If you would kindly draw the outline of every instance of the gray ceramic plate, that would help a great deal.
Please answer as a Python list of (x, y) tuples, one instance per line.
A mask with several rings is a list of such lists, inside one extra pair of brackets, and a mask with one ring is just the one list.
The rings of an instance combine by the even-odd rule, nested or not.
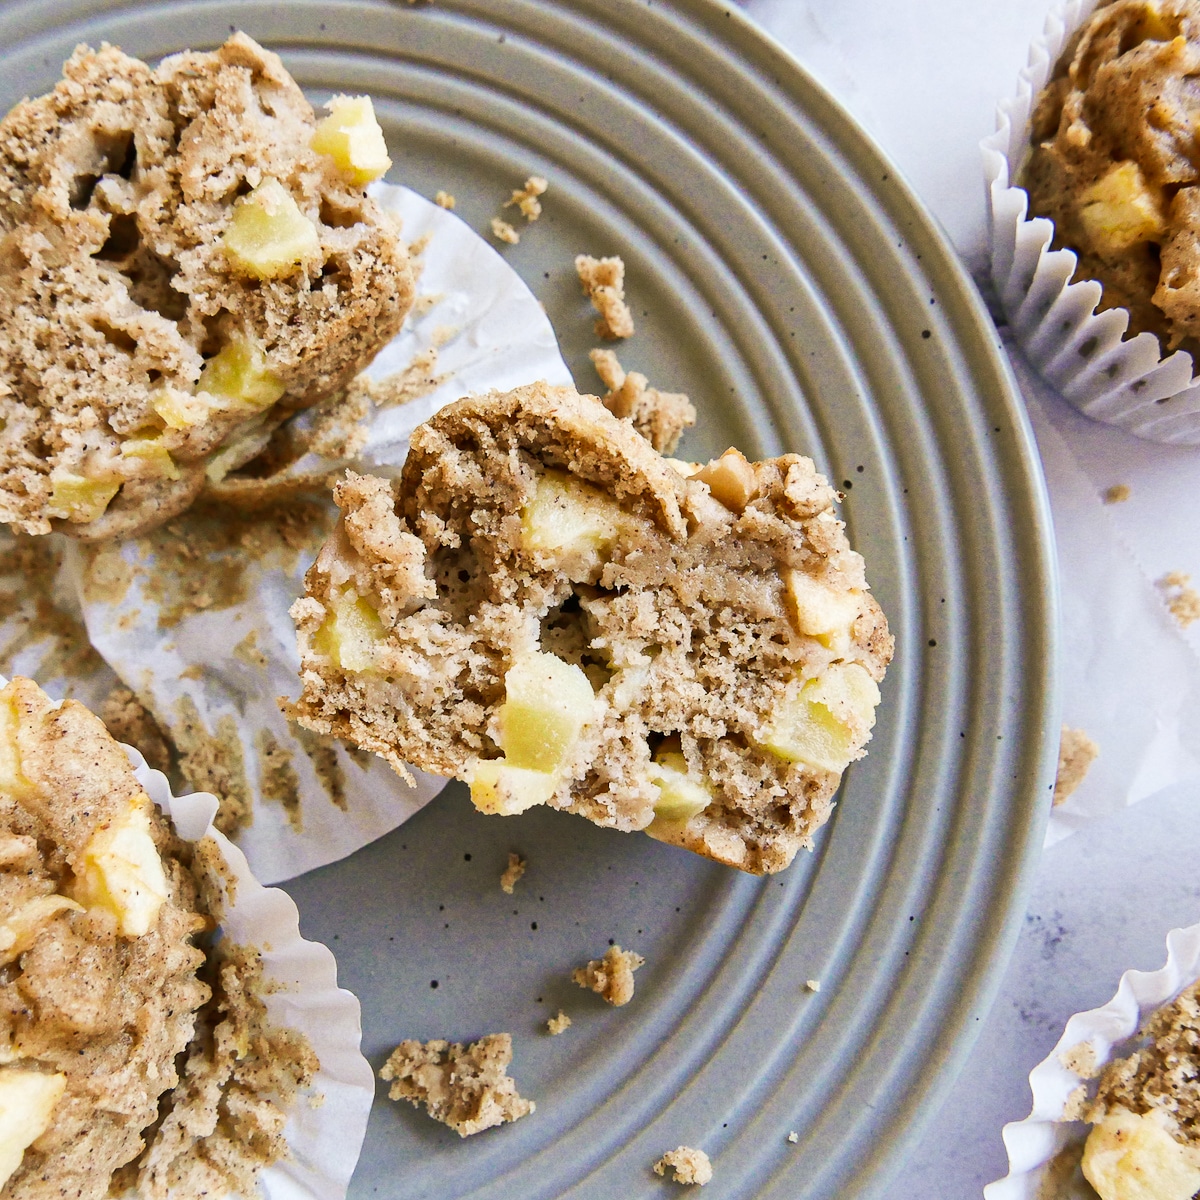
[[(591, 317), (572, 274), (575, 253), (622, 254), (640, 327), (621, 357), (664, 387), (691, 393), (702, 421), (682, 452), (697, 458), (735, 443), (751, 455), (803, 449), (846, 491), (845, 515), (899, 643), (869, 757), (850, 770), (835, 816), (810, 854), (777, 879), (752, 880), (639, 836), (613, 834), (552, 812), (505, 821), (477, 816), (457, 784), (393, 836), (293, 884), (305, 931), (336, 949), (343, 982), (363, 998), (366, 1052), (377, 1066), (396, 1040), (512, 1031), (517, 1081), (539, 1109), (519, 1124), (463, 1141), (409, 1107), (378, 1100), (352, 1194), (410, 1198), (629, 1198), (667, 1193), (648, 1166), (680, 1142), (705, 1148), (716, 1163), (709, 1197), (847, 1197), (876, 1194), (960, 1062), (1004, 967), (1040, 840), (1056, 744), (1052, 679), (1054, 611), (1049, 522), (1028, 430), (982, 307), (940, 234), (881, 154), (791, 60), (726, 5), (699, 0), (440, 0), (428, 5), (365, 0), (275, 3), (12, 0), (0, 7), (0, 106), (48, 88), (76, 42), (110, 40), (143, 57), (214, 45), (236, 26), (278, 50), (315, 100), (333, 91), (370, 91), (384, 120), (399, 182), (457, 195), (460, 214), (479, 230), (529, 172), (551, 180), (545, 214), (509, 256), (548, 307), (580, 385), (591, 389)], [(566, 982), (570, 967), (602, 952), (611, 938), (646, 955), (634, 1003), (615, 1011)], [(510, 847), (527, 854), (531, 869), (510, 899), (497, 882)], [(550, 1039), (542, 1025), (561, 1005), (575, 1020), (567, 1034)]]

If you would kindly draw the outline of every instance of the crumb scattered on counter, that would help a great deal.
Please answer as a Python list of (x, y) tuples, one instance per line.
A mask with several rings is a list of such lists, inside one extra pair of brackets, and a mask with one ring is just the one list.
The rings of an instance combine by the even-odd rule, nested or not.
[(613, 945), (601, 960), (591, 960), (585, 967), (574, 969), (571, 979), (580, 986), (593, 991), (613, 1006), (622, 1006), (631, 1000), (635, 991), (633, 973), (643, 965), (646, 960), (634, 951), (623, 951), (619, 945)]
[(519, 244), (520, 236), (516, 229), (508, 222), (497, 216), (491, 219), (491, 231), (494, 237), (501, 241), (511, 245)]
[(816, 993), (821, 990), (821, 984), (819, 980), (815, 979), (810, 979), (806, 981), (806, 988), (809, 992)]
[(799, 1140), (799, 1136), (797, 1132), (793, 1130), (788, 1133), (787, 1140), (789, 1143), (796, 1144)]
[(515, 885), (525, 874), (527, 862), (520, 854), (509, 852), (507, 866), (501, 876), (500, 885), (502, 891), (509, 895), (513, 894)]
[(1129, 499), (1131, 495), (1131, 488), (1126, 484), (1114, 484), (1107, 489), (1103, 494), (1103, 501), (1107, 504), (1114, 504), (1123, 502)]
[(393, 1082), (388, 1095), (393, 1100), (406, 1100), (417, 1106), (424, 1105), (429, 1115), (465, 1137), (506, 1122), (514, 1121), (536, 1110), (534, 1102), (520, 1098), (515, 1081), (506, 1074), (513, 1055), (510, 1033), (490, 1034), (469, 1045), (433, 1040), (424, 1044), (411, 1039), (400, 1043), (379, 1072), (381, 1079)]
[(1095, 741), (1082, 730), (1072, 729), (1064, 725), (1061, 734), (1058, 769), (1054, 788), (1053, 803), (1056, 806), (1064, 802), (1081, 784), (1092, 764), (1099, 754), (1099, 748)]
[(1190, 586), (1190, 575), (1173, 570), (1156, 582), (1156, 586), (1161, 592), (1169, 610), (1181, 628), (1186, 628), (1196, 621), (1200, 619), (1200, 593)]
[(659, 1176), (664, 1176), (669, 1168), (674, 1170), (674, 1181), (678, 1184), (703, 1186), (712, 1180), (713, 1172), (709, 1157), (704, 1151), (686, 1146), (681, 1146), (666, 1153), (654, 1164), (653, 1169)]
[(547, 1030), (550, 1035), (555, 1036), (559, 1035), (572, 1025), (571, 1018), (560, 1009), (556, 1016), (547, 1020)]
[(596, 336), (607, 339), (629, 338), (634, 332), (633, 314), (624, 300), (624, 281), (625, 265), (619, 255), (598, 259), (588, 255), (578, 255), (575, 260), (575, 267), (584, 292), (600, 315), (595, 324)]
[(589, 356), (601, 380), (609, 390), (601, 399), (607, 409), (617, 417), (629, 420), (637, 431), (660, 453), (669, 454), (673, 452), (684, 430), (696, 424), (696, 412), (687, 394), (663, 392), (649, 385), (647, 377), (638, 372), (624, 372), (613, 350), (598, 348), (590, 351)]
[(437, 206), (447, 210), (453, 210), (456, 206), (456, 199), (454, 195), (444, 190), (438, 190), (435, 195), (434, 202)]
[(515, 205), (529, 223), (535, 220), (541, 215), (542, 207), (538, 198), (545, 193), (548, 187), (547, 179), (537, 176), (529, 176), (525, 182), (523, 189), (512, 191), (510, 200), (502, 207), (508, 208)]

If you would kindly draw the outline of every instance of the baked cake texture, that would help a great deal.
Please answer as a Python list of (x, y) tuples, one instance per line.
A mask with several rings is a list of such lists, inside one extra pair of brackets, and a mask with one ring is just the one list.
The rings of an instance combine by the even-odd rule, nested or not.
[(196, 1200), (207, 1195), (251, 1194), (260, 1171), (289, 1152), (281, 1134), (289, 1107), (320, 1065), (303, 1035), (271, 1026), (261, 995), (265, 990), (259, 955), (250, 948), (207, 937), (220, 919), (226, 863), (213, 839), (182, 843), (142, 789), (124, 752), (94, 714), (72, 700), (57, 706), (30, 680), (17, 678), (0, 690), (0, 1091), (0, 1185), (7, 1200), (98, 1200), (133, 1188), (142, 1200)]
[(734, 450), (702, 468), (673, 465), (593, 397), (537, 384), (453, 403), (416, 430), (399, 483), (350, 473), (334, 490), (341, 520), (306, 577), (306, 595), (293, 606), (302, 657), (302, 694), (293, 711), (305, 726), (382, 754), (402, 775), (411, 766), (466, 780), (481, 811), (511, 814), (543, 802), (621, 830), (640, 830), (753, 873), (782, 870), (827, 817), (844, 767), (863, 753), (892, 645), (885, 618), (867, 589), (862, 558), (850, 548), (834, 508), (835, 494), (808, 459), (791, 454), (752, 465)]
[(1200, 69), (1200, 4), (1195, 0), (1116, 0), (1099, 6), (1064, 49), (1051, 78), (1037, 100), (1031, 126), (1032, 151), (1020, 177), (1030, 196), (1030, 216), (1049, 217), (1055, 224), (1055, 247), (1068, 247), (1078, 255), (1077, 277), (1097, 280), (1103, 287), (1101, 308), (1124, 307), (1131, 313), (1130, 333), (1152, 331), (1173, 348), (1200, 337), (1200, 161), (1197, 128), (1200, 106), (1192, 84)]
[(155, 69), (113, 47), (79, 48), (64, 66), (64, 78), (50, 94), (20, 103), (0, 122), (0, 520), (28, 534), (60, 530), (89, 540), (128, 534), (158, 525), (187, 506), (205, 484), (249, 459), (284, 417), (345, 387), (398, 330), (414, 298), (412, 270), (395, 221), (366, 195), (365, 184), (389, 166), (381, 132), (366, 98), (336, 97), (320, 122), (277, 56), (237, 33), (215, 52), (173, 54)]
[(0, 692), (0, 960), (5, 964), (0, 993), (0, 1168), (6, 1198), (105, 1197), (112, 1174), (142, 1151), (144, 1131), (159, 1118), (159, 1097), (179, 1080), (175, 1061), (192, 1037), (196, 1013), (210, 994), (196, 973), (205, 956), (192, 940), (208, 923), (198, 910), (197, 889), (170, 828), (141, 789), (121, 748), (92, 714), (71, 700), (56, 708), (32, 681), (16, 678)]
[(507, 1071), (513, 1055), (510, 1033), (490, 1034), (469, 1045), (438, 1040), (422, 1043), (410, 1039), (399, 1044), (380, 1071), (380, 1078), (391, 1083), (389, 1098), (425, 1107), (429, 1115), (466, 1137), (495, 1126), (518, 1119), (536, 1110), (535, 1102), (522, 1098)]
[(1128, 1196), (1192, 1197), (1200, 1188), (1200, 986), (1198, 982), (1151, 1015), (1141, 1032), (1137, 1050), (1108, 1064), (1102, 1072), (1094, 1099), (1083, 1116), (1094, 1125), (1083, 1152), (1082, 1171), (1103, 1200), (1121, 1200)]

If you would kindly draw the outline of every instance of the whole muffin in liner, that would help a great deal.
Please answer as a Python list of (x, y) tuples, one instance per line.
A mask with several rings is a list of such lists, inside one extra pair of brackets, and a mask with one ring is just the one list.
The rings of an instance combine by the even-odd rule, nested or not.
[(1033, 1069), (1029, 1077), (1033, 1100), (1030, 1116), (1005, 1126), (1003, 1136), (1009, 1159), (1009, 1174), (984, 1188), (985, 1200), (1094, 1200), (1097, 1194), (1082, 1176), (1080, 1163), (1090, 1127), (1082, 1118), (1102, 1082), (1105, 1066), (1141, 1048), (1141, 1033), (1150, 1017), (1200, 981), (1200, 928), (1199, 924), (1168, 933), (1166, 965), (1154, 972), (1125, 971), (1114, 998), (1103, 1006), (1071, 1017), (1051, 1054)]
[[(271, 1200), (342, 1200), (358, 1158), (374, 1093), (373, 1073), (360, 1051), (360, 1008), (356, 998), (336, 985), (336, 964), (328, 948), (300, 937), (297, 907), (284, 892), (258, 884), (241, 852), (211, 825), (218, 801), (204, 792), (175, 797), (164, 775), (147, 767), (139, 752), (124, 745), (137, 785), (172, 823), (180, 840), (194, 845), (192, 871), (216, 928), (206, 941), (208, 962), (198, 973), (214, 986), (215, 998), (197, 1010), (196, 1029), (177, 1063), (181, 1077), (153, 1129), (148, 1152), (114, 1176), (114, 1186), (133, 1185), (139, 1167), (151, 1191), (183, 1197), (188, 1191), (182, 1184), (190, 1170), (208, 1193), (236, 1178), (245, 1182), (259, 1160), (275, 1158), (258, 1173), (255, 1193)], [(270, 1053), (294, 1059), (297, 1069), (275, 1072)]]
[(987, 183), (992, 276), (999, 301), (1021, 348), (1037, 371), (1082, 413), (1152, 441), (1200, 445), (1200, 385), (1191, 354), (1180, 350), (1170, 352), (1156, 334), (1145, 332), (1127, 338), (1131, 314), (1126, 308), (1109, 307), (1097, 312), (1102, 286), (1092, 279), (1073, 281), (1079, 257), (1070, 249), (1051, 249), (1056, 229), (1049, 219), (1029, 216), (1029, 193), (1016, 184), (1030, 151), (1030, 127), (1038, 97), (1050, 79), (1066, 45), (1099, 6), (1095, 0), (1067, 0), (1050, 12), (1043, 37), (1031, 46), (1028, 66), (1021, 72), (1016, 96), (998, 106), (998, 129), (981, 144)]

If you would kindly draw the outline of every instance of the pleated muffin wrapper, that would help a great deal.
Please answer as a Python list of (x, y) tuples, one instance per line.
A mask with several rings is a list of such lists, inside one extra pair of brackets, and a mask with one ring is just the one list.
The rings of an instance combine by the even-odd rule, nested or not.
[(1051, 248), (1055, 227), (1050, 219), (1028, 217), (1028, 192), (1015, 184), (1029, 149), (1029, 130), (1034, 105), (1069, 39), (1098, 6), (1097, 0), (1067, 0), (1050, 12), (1043, 37), (1031, 46), (1028, 66), (1021, 72), (1016, 96), (998, 106), (998, 130), (981, 143), (986, 176), (992, 277), (999, 301), (1022, 350), (1040, 375), (1085, 415), (1154, 442), (1200, 445), (1200, 384), (1191, 355), (1182, 351), (1166, 353), (1161, 341), (1148, 331), (1126, 339), (1130, 313), (1121, 307), (1096, 312), (1102, 285), (1089, 279), (1071, 283), (1078, 262), (1074, 251)]
[(1115, 997), (1103, 1006), (1071, 1017), (1051, 1054), (1033, 1069), (1029, 1077), (1033, 1100), (1031, 1113), (1024, 1120), (1006, 1125), (1002, 1133), (1009, 1159), (1009, 1175), (983, 1189), (985, 1200), (1095, 1200), (1096, 1194), (1083, 1177), (1078, 1163), (1091, 1126), (1071, 1116), (1080, 1110), (1080, 1104), (1094, 1095), (1099, 1074), (1109, 1061), (1127, 1056), (1137, 1045), (1137, 1035), (1149, 1016), (1200, 979), (1200, 928), (1199, 924), (1171, 931), (1166, 938), (1167, 958), (1164, 967), (1152, 972), (1129, 970), (1122, 975)]
[[(405, 326), (364, 372), (370, 380), (402, 379), (401, 403), (373, 403), (359, 426), (359, 444), (341, 455), (308, 451), (269, 479), (282, 496), (299, 481), (319, 489), (263, 510), (256, 480), (222, 480), (220, 497), (230, 502), (211, 520), (193, 511), (142, 537), (90, 546), (66, 540), (60, 582), (82, 614), (91, 646), (148, 710), (180, 753), (179, 774), (193, 786), (220, 793), (227, 808), (217, 822), (241, 848), (258, 878), (272, 884), (340, 859), (396, 828), (441, 791), (447, 781), (416, 770), (412, 787), (381, 759), (311, 735), (284, 716), (278, 699), (298, 696), (300, 662), (289, 607), (303, 592), (303, 577), (337, 516), (324, 484), (347, 468), (395, 477), (403, 464), (412, 430), (446, 403), (471, 393), (510, 388), (539, 379), (571, 383), (552, 328), (540, 303), (504, 259), (460, 219), (405, 188), (376, 183), (372, 196), (400, 219), (404, 240), (418, 247), (418, 301)], [(320, 418), (316, 409), (295, 418), (299, 430)]]
[(264, 887), (255, 877), (243, 853), (212, 825), (218, 800), (205, 792), (174, 796), (164, 774), (148, 767), (138, 750), (125, 746), (140, 785), (173, 823), (181, 839), (196, 842), (211, 836), (221, 853), (229, 875), (221, 880), (223, 906), (218, 927), (222, 939), (260, 951), (263, 970), (262, 1000), (273, 1025), (298, 1031), (305, 1036), (320, 1064), (311, 1089), (296, 1096), (283, 1133), (291, 1155), (263, 1169), (257, 1189), (266, 1200), (343, 1200), (359, 1156), (375, 1091), (373, 1070), (361, 1052), (361, 1012), (356, 996), (337, 986), (335, 957), (326, 946), (301, 938), (297, 906), (282, 889)]

